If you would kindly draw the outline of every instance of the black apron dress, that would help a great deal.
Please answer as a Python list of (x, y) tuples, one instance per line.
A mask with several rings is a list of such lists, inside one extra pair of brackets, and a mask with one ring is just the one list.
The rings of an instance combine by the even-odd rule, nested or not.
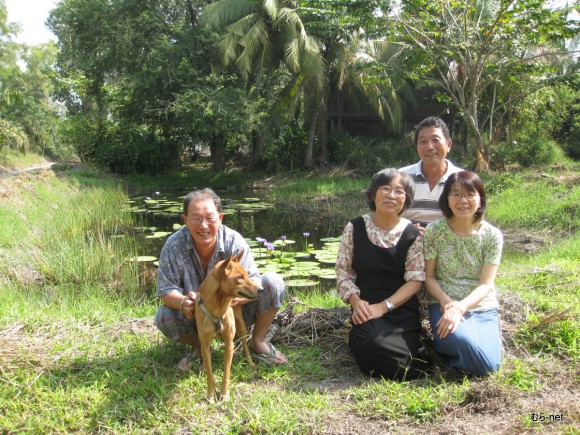
[[(374, 319), (359, 325), (353, 325), (349, 335), (349, 345), (362, 372), (371, 376), (395, 380), (408, 380), (420, 376), (427, 365), (418, 354), (421, 326), (419, 318), (419, 302), (417, 296), (413, 296), (410, 300), (378, 319)], [(360, 290), (360, 298), (372, 304), (381, 302), (393, 295), (406, 281), (404, 280), (405, 264), (408, 250), (420, 232), (412, 223), (407, 226), (397, 244), (391, 248), (382, 248), (375, 245), (369, 240), (363, 218), (359, 217), (351, 221), (353, 228), (353, 255), (352, 266), (357, 275), (355, 283)]]

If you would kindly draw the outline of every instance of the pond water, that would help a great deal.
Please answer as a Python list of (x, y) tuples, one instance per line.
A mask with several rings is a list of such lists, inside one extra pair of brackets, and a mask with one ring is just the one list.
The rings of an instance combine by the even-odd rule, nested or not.
[[(324, 290), (336, 288), (334, 265), (341, 233), (348, 220), (364, 212), (365, 205), (360, 194), (342, 198), (321, 197), (311, 201), (307, 204), (290, 202), (268, 202), (266, 196), (252, 191), (236, 193), (218, 191), (224, 210), (224, 224), (236, 230), (245, 237), (252, 251), (260, 272), (277, 271), (282, 275), (289, 289), (305, 289), (320, 288)], [(181, 227), (183, 223), (181, 219), (183, 199), (187, 192), (173, 193), (155, 192), (149, 195), (137, 195), (130, 198), (129, 207), (139, 218), (141, 225), (137, 230), (140, 261), (150, 262), (154, 265), (168, 236)]]

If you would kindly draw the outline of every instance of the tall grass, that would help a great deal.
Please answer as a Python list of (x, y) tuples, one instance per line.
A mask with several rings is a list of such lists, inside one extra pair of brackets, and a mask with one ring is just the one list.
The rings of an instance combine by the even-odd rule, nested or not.
[[(26, 294), (44, 307), (60, 305), (62, 311), (78, 312), (80, 302), (89, 300), (96, 306), (108, 297), (118, 301), (120, 295), (141, 297), (139, 286), (139, 265), (129, 260), (135, 256), (136, 248), (128, 237), (114, 238), (110, 236), (128, 234), (134, 225), (131, 214), (125, 209), (127, 197), (119, 186), (109, 182), (102, 182), (98, 188), (94, 186), (95, 180), (90, 178), (89, 188), (78, 184), (78, 179), (42, 175), (38, 177), (14, 179), (9, 186), (8, 198), (5, 202), (4, 215), (10, 217), (0, 221), (0, 241), (12, 253), (4, 258), (4, 263), (0, 273), (0, 285), (8, 291), (4, 295)], [(2, 303), (3, 322), (14, 320), (3, 316), (10, 314), (4, 309), (9, 305)], [(21, 314), (17, 309), (14, 315)]]
[[(524, 228), (537, 231), (545, 231), (552, 230), (574, 232), (580, 230), (580, 207), (580, 182), (568, 182), (550, 174), (543, 175), (531, 172), (521, 174), (505, 173), (489, 180), (486, 187), (490, 194), (487, 217), (492, 221), (502, 226), (512, 228)], [(559, 175), (565, 178), (566, 174)]]

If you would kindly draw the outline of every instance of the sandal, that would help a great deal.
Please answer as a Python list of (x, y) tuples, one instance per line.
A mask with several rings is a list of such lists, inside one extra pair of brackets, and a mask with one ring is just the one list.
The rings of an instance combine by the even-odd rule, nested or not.
[(268, 344), (270, 347), (270, 351), (266, 353), (258, 353), (251, 350), (252, 357), (256, 360), (261, 362), (267, 365), (286, 365), (288, 364), (287, 360), (280, 361), (281, 357), (285, 358), (283, 354), (276, 349), (273, 344), (269, 343)]
[(178, 371), (182, 372), (186, 372), (190, 371), (196, 362), (201, 363), (201, 356), (195, 351), (186, 354), (179, 362), (176, 367)]

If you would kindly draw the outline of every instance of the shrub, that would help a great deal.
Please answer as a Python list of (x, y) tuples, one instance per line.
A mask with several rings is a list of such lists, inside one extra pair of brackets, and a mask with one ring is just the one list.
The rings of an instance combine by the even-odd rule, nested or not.
[(391, 139), (382, 141), (378, 141), (374, 139), (344, 135), (333, 137), (331, 143), (332, 155), (331, 157), (333, 162), (359, 171), (362, 173), (373, 173), (386, 167), (398, 167), (407, 165), (418, 159), (415, 148), (403, 139)]
[(535, 165), (543, 165), (553, 163), (563, 156), (562, 150), (554, 140), (539, 137), (535, 138), (526, 138), (518, 140), (511, 144), (504, 142), (493, 143), (490, 150), (492, 163), (494, 169), (502, 169), (507, 165), (516, 163), (523, 167), (527, 167)]
[(534, 165), (550, 164), (554, 162), (558, 156), (559, 152), (559, 148), (555, 141), (550, 139), (538, 138), (534, 138), (522, 142), (515, 150), (514, 157), (515, 161), (523, 167), (528, 167)]
[(133, 128), (121, 132), (117, 131), (110, 132), (102, 143), (98, 144), (91, 157), (97, 164), (107, 167), (117, 173), (144, 173), (153, 174), (162, 173), (174, 167), (178, 161), (177, 154), (177, 147), (170, 142), (163, 139), (152, 133)]
[(571, 158), (576, 160), (580, 160), (580, 114), (576, 114), (573, 119), (572, 125), (570, 129), (569, 135), (563, 147), (567, 155)]

